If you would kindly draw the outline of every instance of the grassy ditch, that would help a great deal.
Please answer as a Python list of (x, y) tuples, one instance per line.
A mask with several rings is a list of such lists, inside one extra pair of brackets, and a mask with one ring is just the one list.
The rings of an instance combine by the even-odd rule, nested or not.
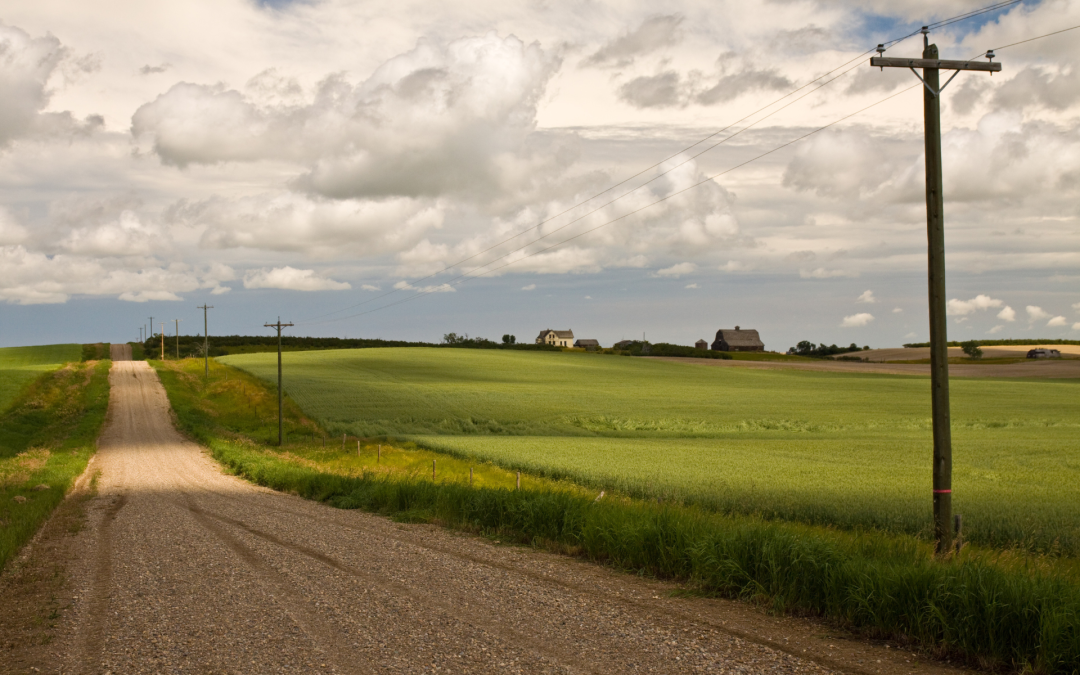
[(108, 373), (111, 362), (107, 361), (72, 363), (41, 376), (28, 387), (0, 417), (0, 570), (35, 533), (61, 501), (75, 478), (83, 472), (95, 448), (96, 439), (105, 420), (109, 397)]
[[(1051, 674), (1075, 673), (1080, 667), (1080, 586), (1074, 577), (1056, 571), (1045, 559), (970, 549), (942, 561), (934, 558), (929, 546), (911, 537), (872, 532), (848, 532), (741, 516), (725, 516), (696, 508), (609, 496), (597, 502), (594, 493), (562, 483), (530, 479), (515, 491), (493, 472), (489, 482), (470, 485), (461, 473), (436, 478), (403, 460), (400, 468), (370, 465), (371, 439), (361, 442), (359, 457), (352, 437), (342, 451), (337, 437), (323, 449), (323, 431), (290, 401), (285, 405), (290, 442), (282, 449), (265, 445), (273, 426), (273, 390), (251, 376), (215, 363), (208, 383), (201, 376), (202, 362), (155, 363), (181, 426), (211, 449), (212, 455), (237, 474), (259, 484), (343, 508), (363, 509), (414, 522), (429, 522), (577, 555), (628, 571), (678, 581), (700, 593), (752, 600), (784, 612), (825, 617), (869, 635), (915, 643), (936, 654), (960, 656), (980, 665)], [(432, 454), (441, 466), (452, 459)]]

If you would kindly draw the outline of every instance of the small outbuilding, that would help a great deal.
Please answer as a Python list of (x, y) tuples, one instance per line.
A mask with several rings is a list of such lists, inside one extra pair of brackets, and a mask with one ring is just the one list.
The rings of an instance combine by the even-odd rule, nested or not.
[(695, 349), (705, 350), (709, 350), (709, 343), (703, 339), (699, 339), (695, 344)]
[(751, 329), (741, 329), (738, 325), (733, 329), (721, 329), (717, 331), (716, 338), (711, 347), (713, 351), (734, 352), (764, 352), (764, 345), (760, 338), (757, 330)]
[(535, 342), (538, 344), (548, 344), (563, 347), (571, 347), (574, 341), (574, 336), (572, 330), (561, 331), (557, 330), (547, 329), (541, 332)]
[(1036, 348), (1038, 349), (1032, 349), (1027, 352), (1027, 358), (1061, 358), (1060, 350), (1054, 349)]
[(614, 344), (613, 348), (617, 350), (627, 350), (633, 345), (635, 341), (631, 340), (623, 340)]
[(589, 351), (595, 351), (600, 348), (600, 344), (598, 340), (592, 339), (579, 339), (574, 342), (574, 348), (583, 348)]

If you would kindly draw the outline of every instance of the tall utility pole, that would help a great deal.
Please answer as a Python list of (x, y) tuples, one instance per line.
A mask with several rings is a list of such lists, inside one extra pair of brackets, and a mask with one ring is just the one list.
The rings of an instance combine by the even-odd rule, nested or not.
[(178, 325), (181, 320), (179, 319), (173, 319), (176, 323), (175, 332), (175, 339), (176, 357), (179, 361), (179, 336)]
[(278, 367), (278, 428), (279, 434), (278, 443), (280, 447), (283, 443), (283, 400), (282, 379), (281, 332), (283, 327), (290, 327), (294, 325), (293, 323), (282, 324), (279, 316), (276, 324), (264, 324), (264, 326), (277, 329), (278, 343), (278, 357), (277, 361)]
[[(897, 67), (910, 69), (923, 82), (928, 250), (928, 280), (933, 432), (933, 505), (936, 548), (939, 555), (949, 551), (954, 537), (951, 500), (952, 492), (951, 478), (952, 460), (947, 342), (943, 190), (941, 147), (940, 96), (943, 90), (961, 70), (996, 72), (1001, 71), (1001, 64), (993, 62), (993, 51), (986, 52), (989, 62), (939, 60), (938, 46), (929, 44), (929, 28), (923, 26), (924, 48), (922, 59), (888, 58), (881, 56), (885, 50), (883, 45), (878, 45), (879, 56), (869, 59), (872, 67)], [(944, 86), (939, 86), (939, 70), (955, 70)], [(920, 77), (915, 68), (922, 68), (924, 73)]]
[(160, 322), (161, 328), (160, 336), (161, 344), (161, 360), (164, 361), (164, 322)]
[(208, 379), (208, 332), (207, 328), (208, 324), (207, 314), (207, 310), (214, 307), (205, 305), (197, 308), (204, 309), (204, 377)]
[(148, 318), (151, 320), (149, 325), (150, 327), (148, 335), (151, 339), (154, 335), (152, 331), (153, 320), (152, 316)]

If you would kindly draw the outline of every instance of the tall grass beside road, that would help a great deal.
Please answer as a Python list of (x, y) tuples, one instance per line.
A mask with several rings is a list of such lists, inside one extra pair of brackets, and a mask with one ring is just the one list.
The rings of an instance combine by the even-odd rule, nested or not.
[[(931, 546), (912, 537), (875, 532), (857, 533), (743, 516), (725, 516), (694, 507), (610, 496), (597, 501), (594, 494), (574, 486), (531, 479), (519, 491), (503, 485), (470, 486), (462, 474), (437, 480), (412, 468), (385, 470), (354, 464), (355, 441), (350, 438), (345, 450), (320, 445), (325, 432), (289, 401), (286, 410), (291, 442), (283, 449), (268, 445), (271, 418), (254, 409), (274, 397), (274, 390), (250, 376), (214, 363), (209, 383), (201, 378), (202, 361), (155, 363), (182, 428), (205, 444), (216, 459), (249, 481), (342, 508), (364, 509), (413, 522), (428, 522), (576, 555), (632, 572), (678, 581), (697, 592), (756, 601), (779, 611), (822, 616), (872, 636), (916, 643), (937, 655), (954, 655), (985, 665), (1052, 675), (1074, 673), (1080, 668), (1080, 581), (1041, 559), (969, 549), (946, 559), (934, 559)], [(364, 439), (360, 450), (365, 453), (377, 439)]]
[(96, 441), (106, 417), (109, 397), (108, 373), (111, 361), (70, 363), (56, 371), (43, 374), (26, 388), (7, 410), (0, 414), (0, 570), (37, 531), (64, 497), (73, 482), (84, 470), (96, 446)]

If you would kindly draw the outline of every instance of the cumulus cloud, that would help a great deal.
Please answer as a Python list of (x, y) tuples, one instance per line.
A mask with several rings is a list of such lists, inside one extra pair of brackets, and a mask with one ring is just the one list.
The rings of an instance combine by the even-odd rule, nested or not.
[(903, 311), (903, 309), (899, 307), (897, 307), (892, 310), (892, 313), (897, 314), (902, 313)]
[(1009, 322), (1015, 322), (1016, 313), (1014, 309), (1009, 306), (1005, 306), (997, 315), (997, 318)]
[(1039, 320), (1049, 318), (1051, 315), (1044, 311), (1041, 307), (1028, 305), (1026, 309), (1029, 321), (1032, 323)]
[(27, 229), (17, 222), (15, 219), (7, 210), (0, 206), (0, 246), (4, 246), (23, 243), (28, 237), (28, 233)]
[(633, 63), (636, 58), (677, 44), (682, 38), (680, 27), (684, 19), (677, 15), (662, 15), (648, 18), (636, 29), (606, 43), (594, 53), (584, 60), (582, 65), (600, 67), (624, 67)]
[(452, 193), (490, 196), (536, 182), (538, 173), (565, 166), (566, 157), (559, 151), (557, 138), (530, 144), (538, 100), (559, 63), (558, 57), (543, 51), (538, 45), (491, 33), (440, 44), (424, 40), (410, 51), (384, 62), (366, 81), (354, 86), (335, 74), (323, 80), (307, 104), (260, 103), (255, 95), (217, 85), (180, 83), (137, 110), (132, 119), (132, 133), (156, 152), (163, 162), (179, 166), (234, 161), (284, 159), (305, 164), (308, 169), (293, 182), (298, 189), (335, 198), (400, 196), (431, 197)]
[(1072, 324), (1072, 330), (1076, 331), (1080, 331), (1080, 322), (1079, 322)]
[(989, 334), (995, 334), (999, 333), (1005, 329), (1004, 325), (996, 325), (986, 332)]
[(200, 244), (205, 249), (246, 248), (279, 251), (301, 252), (320, 257), (332, 257), (344, 254), (369, 255), (398, 251), (414, 246), (427, 233), (442, 226), (444, 214), (441, 204), (410, 198), (390, 198), (378, 201), (355, 199), (331, 200), (288, 192), (276, 192), (231, 199), (216, 197), (196, 202), (181, 200), (165, 211), (165, 219), (170, 224), (181, 225), (201, 231)]
[(811, 270), (800, 270), (800, 277), (806, 279), (852, 278), (859, 276), (858, 272), (835, 269), (827, 269), (822, 267)]
[(314, 270), (297, 269), (290, 266), (280, 268), (249, 270), (244, 273), (243, 286), (248, 289), (257, 289), (264, 288), (305, 291), (347, 290), (352, 286), (346, 282), (339, 282), (332, 279), (317, 276)]
[(1072, 308), (1077, 311), (1080, 312), (1080, 302), (1072, 304)]
[(947, 302), (946, 310), (948, 315), (961, 316), (968, 315), (978, 311), (986, 310), (992, 308), (1000, 307), (1004, 304), (1000, 299), (996, 299), (986, 295), (981, 294), (969, 300), (951, 299)]
[(1057, 316), (1050, 319), (1047, 323), (1047, 327), (1063, 327), (1068, 325), (1066, 318), (1063, 316)]
[(856, 314), (845, 317), (840, 325), (842, 327), (862, 327), (867, 325), (873, 321), (874, 317), (868, 313), (858, 313)]
[(877, 300), (874, 296), (872, 290), (865, 290), (856, 300), (857, 303), (865, 303), (872, 304), (877, 302)]
[(114, 258), (97, 258), (68, 254), (48, 255), (30, 250), (22, 245), (0, 247), (0, 300), (21, 305), (64, 303), (72, 296), (115, 296), (123, 300), (138, 302), (154, 299), (178, 300), (183, 298), (179, 294), (204, 289), (213, 291), (221, 287), (221, 283), (233, 277), (233, 269), (221, 264), (198, 268), (183, 263), (161, 264), (145, 264)]
[(717, 268), (719, 271), (731, 273), (738, 272), (745, 272), (750, 271), (754, 268), (745, 262), (730, 260)]
[(430, 285), (419, 287), (413, 285), (406, 281), (400, 281), (394, 284), (394, 288), (398, 290), (409, 290), (416, 291), (420, 293), (428, 293), (457, 292), (454, 287), (447, 283), (436, 285)]
[(531, 291), (536, 289), (536, 284), (529, 284), (524, 286), (519, 290), (526, 291)]
[(696, 264), (689, 262), (682, 262), (674, 265), (670, 267), (658, 270), (654, 275), (658, 277), (665, 277), (678, 278), (695, 272), (697, 268)]
[(708, 106), (726, 103), (755, 90), (778, 91), (791, 89), (793, 83), (774, 69), (760, 69), (728, 53), (717, 61), (717, 74), (708, 76), (694, 70), (685, 76), (674, 69), (667, 69), (651, 75), (641, 75), (622, 84), (618, 89), (618, 96), (625, 102), (637, 108), (659, 108), (684, 107), (693, 104)]

